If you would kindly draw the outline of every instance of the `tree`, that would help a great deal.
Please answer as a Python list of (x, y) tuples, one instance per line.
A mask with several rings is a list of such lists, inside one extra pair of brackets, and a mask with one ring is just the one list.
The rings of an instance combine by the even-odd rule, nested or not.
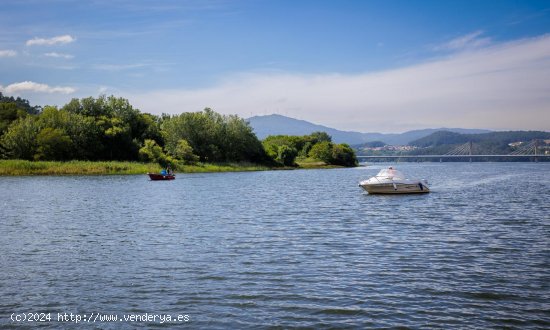
[(319, 131), (317, 131), (312, 133), (307, 137), (308, 137), (311, 143), (312, 142), (314, 144), (322, 142), (332, 142), (332, 138), (328, 133)]
[(46, 106), (42, 112), (37, 118), (40, 127), (44, 128), (48, 127), (52, 128), (59, 129), (66, 133), (72, 141), (68, 157), (68, 159), (84, 159), (91, 160), (100, 159), (104, 149), (103, 140), (102, 142), (104, 130), (99, 126), (97, 121), (92, 117), (85, 116), (63, 110), (58, 110), (56, 107)]
[(15, 104), (17, 108), (23, 110), (25, 113), (30, 114), (39, 114), (41, 110), (41, 106), (32, 106), (30, 105), (28, 100), (17, 97), (17, 98), (5, 96), (0, 92), (0, 104), (5, 103), (10, 103)]
[(267, 156), (277, 163), (286, 166), (291, 166), (295, 165), (295, 160), (298, 154), (303, 154), (304, 146), (308, 144), (306, 136), (274, 135), (276, 136), (268, 136), (262, 143), (264, 149)]
[(109, 159), (128, 160), (137, 159), (139, 146), (145, 138), (158, 138), (160, 135), (157, 124), (152, 115), (144, 116), (138, 110), (133, 108), (127, 99), (110, 96), (101, 95), (96, 99), (92, 97), (80, 99), (73, 99), (61, 109), (65, 112), (92, 118), (96, 121), (96, 125), (101, 129), (103, 133), (100, 139), (102, 152), (96, 157), (99, 159)]
[(198, 162), (199, 158), (198, 156), (193, 153), (193, 149), (186, 140), (182, 139), (180, 140), (179, 140), (175, 150), (175, 154), (171, 155), (173, 156), (177, 159), (181, 160), (186, 164), (192, 164)]
[(26, 111), (17, 106), (16, 102), (7, 102), (5, 103), (0, 103), (0, 137), (4, 133), (12, 122), (19, 118), (24, 117), (27, 115)]
[(139, 156), (142, 161), (149, 162), (158, 162), (162, 159), (166, 157), (161, 147), (153, 140), (148, 139), (144, 141), (144, 146), (139, 149)]
[(258, 139), (254, 133), (252, 128), (248, 122), (236, 115), (224, 116), (223, 129), (222, 133), (226, 137), (222, 140), (226, 151), (225, 156), (227, 160), (238, 161), (249, 161), (259, 163), (266, 161), (267, 157), (261, 142)]
[(332, 149), (333, 145), (332, 143), (327, 141), (323, 141), (323, 142), (316, 143), (311, 149), (309, 153), (309, 157), (320, 160), (328, 164), (330, 164), (332, 159)]
[(350, 167), (357, 166), (358, 162), (354, 151), (349, 145), (345, 144), (337, 144), (333, 145), (331, 159), (330, 163), (334, 165), (338, 165)]
[(145, 113), (141, 113), (136, 119), (135, 127), (132, 130), (132, 136), (140, 141), (143, 141), (147, 139), (151, 139), (156, 141), (159, 145), (163, 146), (164, 144), (160, 128), (161, 119), (157, 116), (151, 114)]
[(33, 159), (38, 160), (64, 160), (68, 159), (72, 145), (72, 141), (68, 135), (66, 134), (64, 130), (57, 128), (46, 127), (37, 134), (37, 143), (38, 147)]
[(114, 110), (110, 107), (108, 107), (107, 100), (105, 95), (100, 95), (97, 99), (90, 97), (80, 99), (74, 98), (62, 108), (62, 110), (78, 114), (85, 116), (98, 117), (102, 116), (113, 117), (114, 115)]
[(37, 147), (36, 138), (40, 129), (37, 117), (31, 116), (26, 116), (28, 117), (20, 118), (13, 122), (0, 140), (0, 144), (10, 158), (32, 160), (36, 152)]
[(267, 158), (261, 144), (246, 121), (236, 116), (223, 116), (206, 107), (203, 112), (184, 113), (164, 119), (161, 126), (161, 130), (167, 152), (172, 155), (176, 154), (179, 141), (184, 139), (190, 145), (194, 153), (203, 161), (214, 162), (241, 161), (262, 162)]
[(298, 155), (298, 151), (294, 148), (291, 147), (287, 145), (282, 145), (278, 147), (278, 149), (276, 161), (280, 163), (285, 166), (294, 166), (296, 157)]

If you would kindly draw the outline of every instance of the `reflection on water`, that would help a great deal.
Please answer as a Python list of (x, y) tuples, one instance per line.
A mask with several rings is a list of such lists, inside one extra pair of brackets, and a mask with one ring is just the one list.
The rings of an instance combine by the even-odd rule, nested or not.
[[(350, 169), (207, 174), (180, 174), (173, 182), (151, 182), (144, 176), (46, 177), (0, 177), (1, 204), (0, 217), (0, 325), (8, 325), (11, 312), (137, 313), (187, 314), (191, 318), (188, 325), (198, 328), (319, 327), (465, 327), (476, 328), (499, 327), (539, 328), (550, 327), (549, 313), (550, 203), (550, 165), (541, 163), (421, 163), (396, 165), (408, 176), (428, 179), (433, 192), (425, 195), (386, 196), (365, 194), (356, 183), (377, 173), (382, 165)], [(99, 328), (151, 328), (155, 322), (96, 323)], [(71, 327), (75, 324), (49, 323), (52, 328)]]

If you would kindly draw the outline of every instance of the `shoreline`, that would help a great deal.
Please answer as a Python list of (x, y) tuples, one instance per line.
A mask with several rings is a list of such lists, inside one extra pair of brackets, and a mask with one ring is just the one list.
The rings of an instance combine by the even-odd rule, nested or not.
[[(145, 163), (126, 161), (39, 161), (17, 160), (0, 160), (0, 176), (44, 176), (51, 175), (55, 176), (86, 175), (136, 175), (161, 172), (161, 166), (155, 163)], [(194, 165), (186, 165), (176, 170), (176, 173), (208, 173), (231, 172), (256, 171), (281, 170), (304, 169), (324, 169), (341, 168), (341, 166), (335, 166), (320, 164), (305, 164), (294, 167), (272, 167), (249, 163), (227, 163), (223, 164), (205, 163)]]

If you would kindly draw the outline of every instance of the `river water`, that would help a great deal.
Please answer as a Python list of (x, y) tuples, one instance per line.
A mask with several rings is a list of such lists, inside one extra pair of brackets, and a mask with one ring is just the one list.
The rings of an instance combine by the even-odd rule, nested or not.
[[(152, 182), (145, 176), (0, 177), (0, 327), (21, 327), (74, 328), (78, 316), (92, 328), (106, 329), (170, 327), (226, 329), (254, 328), (369, 328), (392, 327), (427, 328), (550, 328), (550, 163), (406, 163), (395, 166), (409, 176), (429, 179), (431, 194), (400, 196), (367, 195), (356, 183), (376, 174), (382, 165), (347, 169), (198, 174), (181, 174), (172, 182)], [(28, 313), (42, 313), (51, 319), (29, 322)], [(119, 317), (117, 321), (100, 321), (107, 316)]]

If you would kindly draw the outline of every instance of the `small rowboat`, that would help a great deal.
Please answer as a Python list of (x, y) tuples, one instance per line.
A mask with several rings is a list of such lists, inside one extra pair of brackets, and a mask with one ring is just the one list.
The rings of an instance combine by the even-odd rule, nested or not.
[(160, 180), (173, 180), (175, 179), (175, 175), (173, 174), (162, 174), (152, 173), (148, 173), (149, 176), (151, 180), (155, 181)]

